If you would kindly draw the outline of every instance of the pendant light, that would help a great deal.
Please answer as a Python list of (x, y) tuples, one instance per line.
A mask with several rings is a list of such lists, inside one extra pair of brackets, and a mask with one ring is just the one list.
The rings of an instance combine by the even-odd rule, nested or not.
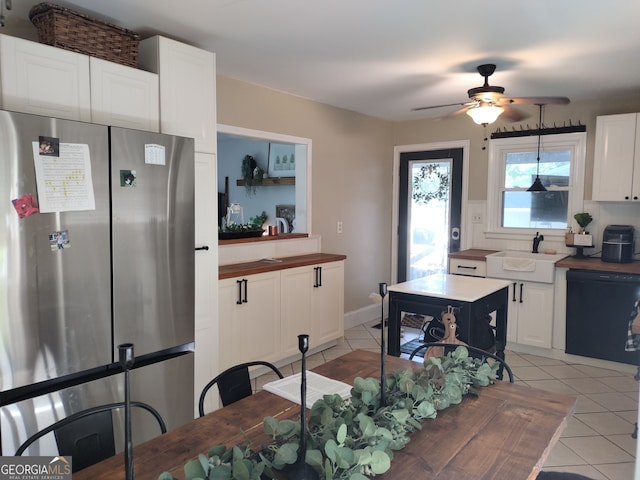
[(540, 180), (539, 175), (540, 153), (541, 138), (542, 122), (542, 112), (543, 104), (539, 104), (540, 113), (539, 114), (538, 142), (537, 147), (537, 164), (536, 177), (531, 187), (526, 190), (529, 192), (544, 192), (548, 190), (544, 186)]

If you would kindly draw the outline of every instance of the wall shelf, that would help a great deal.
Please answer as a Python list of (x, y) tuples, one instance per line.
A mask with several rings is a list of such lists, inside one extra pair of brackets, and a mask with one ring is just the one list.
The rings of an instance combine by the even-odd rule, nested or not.
[[(266, 186), (289, 185), (295, 185), (295, 177), (269, 177), (262, 180), (252, 183), (252, 186)], [(236, 179), (236, 186), (245, 186), (245, 180), (241, 179)]]

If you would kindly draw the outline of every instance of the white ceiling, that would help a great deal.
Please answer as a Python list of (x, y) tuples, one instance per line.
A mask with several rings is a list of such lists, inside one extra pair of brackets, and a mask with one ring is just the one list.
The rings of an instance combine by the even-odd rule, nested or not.
[[(508, 96), (568, 96), (572, 101), (640, 93), (640, 2), (636, 0), (448, 0), (441, 2), (422, 0), (174, 0), (62, 0), (54, 2), (133, 30), (145, 37), (158, 33), (216, 52), (218, 74), (279, 90), (335, 106), (390, 120), (408, 120), (441, 116), (454, 111), (455, 107), (413, 112), (412, 107), (466, 102), (468, 89), (482, 85), (483, 80), (474, 68), (481, 63), (497, 63), (497, 71), (490, 79), (490, 84), (504, 86)], [(37, 0), (12, 0), (13, 10), (5, 13), (8, 25), (28, 18), (28, 12)], [(521, 110), (532, 109), (529, 114), (535, 114), (535, 106), (522, 106)]]

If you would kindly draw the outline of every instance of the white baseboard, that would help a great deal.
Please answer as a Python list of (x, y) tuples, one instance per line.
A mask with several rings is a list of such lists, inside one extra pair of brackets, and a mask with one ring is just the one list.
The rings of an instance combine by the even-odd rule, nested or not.
[[(381, 315), (381, 307), (379, 303), (375, 303), (351, 312), (345, 313), (344, 320), (344, 326), (345, 330), (359, 325), (377, 320), (380, 321)], [(386, 318), (388, 314), (388, 302), (386, 299), (384, 309)]]

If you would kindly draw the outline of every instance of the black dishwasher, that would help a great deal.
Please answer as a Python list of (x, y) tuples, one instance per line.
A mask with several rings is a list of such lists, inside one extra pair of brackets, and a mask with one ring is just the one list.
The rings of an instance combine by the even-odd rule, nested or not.
[(566, 275), (567, 283), (566, 326), (566, 353), (630, 364), (639, 365), (640, 351), (624, 351), (628, 335), (629, 322), (636, 300), (640, 299), (640, 275), (581, 270), (568, 270)]

